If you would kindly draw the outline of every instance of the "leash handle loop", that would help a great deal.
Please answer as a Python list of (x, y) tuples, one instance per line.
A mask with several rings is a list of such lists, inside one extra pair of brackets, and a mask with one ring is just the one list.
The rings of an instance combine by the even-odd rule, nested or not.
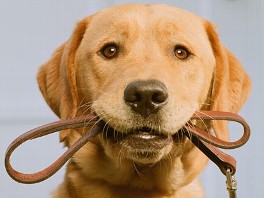
[(185, 127), (191, 134), (196, 136), (200, 139), (216, 147), (226, 149), (234, 149), (243, 146), (248, 140), (250, 136), (250, 128), (246, 121), (240, 116), (236, 114), (229, 112), (209, 111), (197, 111), (192, 117), (192, 119), (201, 120), (218, 120), (233, 121), (239, 123), (243, 126), (244, 131), (242, 137), (236, 141), (232, 142), (224, 141), (199, 128), (193, 124), (187, 125)]
[[(78, 128), (87, 126), (92, 125), (97, 118), (89, 116), (87, 117), (80, 117), (65, 121), (57, 121), (31, 130), (23, 134), (17, 138), (11, 143), (7, 149), (5, 157), (5, 166), (7, 171), (11, 178), (18, 182), (28, 184), (37, 183), (45, 180), (57, 172), (76, 152), (85, 144), (92, 138), (98, 135), (98, 126), (96, 125), (76, 142), (64, 153), (54, 162), (46, 168), (38, 172), (31, 174), (27, 174), (16, 171), (10, 164), (10, 158), (14, 150), (23, 143), (30, 140), (43, 136), (48, 135), (61, 130), (72, 128)], [(89, 119), (89, 123), (85, 122)]]

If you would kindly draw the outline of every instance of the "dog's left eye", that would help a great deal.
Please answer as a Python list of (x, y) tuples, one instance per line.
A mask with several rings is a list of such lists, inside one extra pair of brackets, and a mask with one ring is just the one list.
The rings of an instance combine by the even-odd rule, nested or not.
[(177, 58), (183, 60), (188, 58), (190, 54), (190, 53), (185, 47), (181, 46), (176, 46), (174, 50), (174, 53)]
[(117, 54), (118, 53), (118, 49), (116, 45), (114, 44), (109, 44), (105, 46), (104, 46), (101, 51), (101, 53), (105, 58), (110, 59), (114, 58)]

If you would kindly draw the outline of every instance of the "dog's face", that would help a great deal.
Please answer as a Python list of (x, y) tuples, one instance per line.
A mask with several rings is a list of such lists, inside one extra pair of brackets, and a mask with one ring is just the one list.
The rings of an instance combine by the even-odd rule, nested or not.
[[(41, 90), (46, 100), (54, 112), (63, 119), (91, 113), (96, 114), (105, 122), (102, 135), (98, 136), (92, 143), (99, 146), (105, 156), (115, 162), (125, 160), (141, 164), (155, 164), (163, 160), (166, 167), (166, 159), (174, 163), (173, 159), (179, 158), (178, 165), (169, 166), (168, 175), (172, 173), (177, 166), (178, 172), (175, 177), (184, 177), (184, 171), (189, 172), (189, 177), (183, 181), (189, 183), (206, 164), (205, 156), (199, 155), (197, 151), (190, 154), (195, 148), (181, 135), (180, 130), (190, 119), (195, 112), (204, 109), (237, 112), (246, 99), (250, 88), (250, 80), (238, 62), (229, 51), (223, 47), (210, 23), (195, 15), (179, 9), (163, 5), (127, 5), (107, 9), (86, 18), (79, 22), (71, 38), (58, 49), (47, 63), (43, 65), (39, 72), (38, 79)], [(61, 140), (70, 146), (82, 133), (78, 135), (68, 130), (61, 132)], [(226, 123), (222, 122), (212, 123), (218, 137), (227, 139)], [(94, 155), (86, 151), (79, 155), (80, 167), (86, 164), (84, 156), (90, 158)], [(105, 158), (98, 157), (97, 161)], [(94, 164), (93, 169), (98, 168)]]
[(199, 110), (205, 103), (214, 69), (215, 61), (211, 46), (201, 19), (190, 14), (186, 18), (186, 13), (166, 7), (129, 7), (123, 8), (117, 8), (105, 11), (92, 17), (75, 57), (77, 89), (81, 91), (85, 102), (91, 102), (91, 110), (107, 123), (103, 144), (107, 154), (113, 157), (120, 155), (141, 163), (154, 163), (170, 153), (178, 131), (188, 121), (195, 111)]

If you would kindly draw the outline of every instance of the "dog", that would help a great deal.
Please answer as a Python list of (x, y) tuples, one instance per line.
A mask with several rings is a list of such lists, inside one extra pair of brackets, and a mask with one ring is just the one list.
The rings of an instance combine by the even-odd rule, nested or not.
[[(53, 194), (54, 198), (98, 198), (107, 197), (116, 198), (120, 197), (135, 198), (183, 198), (204, 197), (204, 193), (200, 183), (198, 177), (206, 166), (208, 161), (207, 157), (187, 139), (180, 132), (182, 128), (196, 111), (203, 110), (237, 112), (245, 102), (250, 92), (251, 82), (249, 77), (233, 54), (222, 45), (213, 25), (208, 21), (187, 11), (167, 5), (150, 5), (132, 4), (107, 8), (79, 21), (70, 38), (57, 49), (52, 56), (39, 70), (37, 78), (40, 89), (47, 103), (57, 116), (62, 119), (66, 119), (89, 114), (98, 116), (105, 124), (100, 134), (78, 151), (68, 163), (64, 180)], [(223, 121), (205, 122), (201, 121), (196, 124), (209, 131), (213, 129), (218, 137), (225, 141), (229, 139), (227, 123)], [(84, 134), (88, 129), (66, 129), (60, 132), (60, 141), (64, 142), (65, 146), (70, 146)]]

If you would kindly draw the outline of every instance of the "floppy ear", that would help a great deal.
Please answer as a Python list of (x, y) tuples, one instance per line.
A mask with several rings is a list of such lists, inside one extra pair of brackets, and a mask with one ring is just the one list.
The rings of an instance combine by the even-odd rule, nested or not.
[[(62, 119), (72, 118), (75, 117), (77, 109), (78, 98), (76, 86), (75, 71), (74, 62), (75, 54), (81, 42), (86, 29), (88, 24), (88, 17), (78, 23), (70, 39), (63, 44), (56, 50), (48, 61), (40, 67), (37, 77), (38, 83), (41, 91), (46, 101), (55, 114)], [(69, 134), (69, 130), (65, 130), (60, 132), (60, 141), (64, 141)]]
[[(230, 112), (237, 113), (244, 103), (248, 97), (251, 87), (251, 81), (249, 77), (244, 70), (239, 62), (230, 51), (223, 47), (213, 26), (208, 22), (206, 22), (205, 26), (207, 34), (213, 50), (216, 62), (213, 83), (213, 87), (211, 97), (211, 111), (225, 111)], [(229, 140), (228, 125), (227, 127), (228, 122), (224, 121), (213, 121), (213, 127), (215, 132), (218, 137), (224, 140)]]

